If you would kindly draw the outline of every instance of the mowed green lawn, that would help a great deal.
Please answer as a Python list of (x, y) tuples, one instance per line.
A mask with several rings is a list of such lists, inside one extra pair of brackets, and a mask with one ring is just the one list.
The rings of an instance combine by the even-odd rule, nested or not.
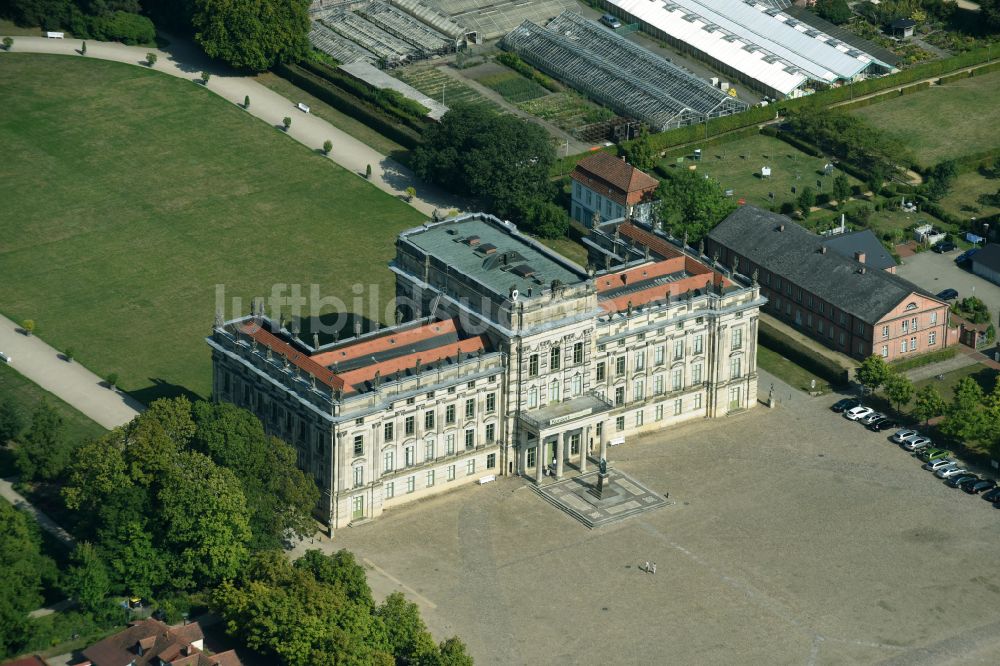
[[(723, 189), (732, 189), (734, 198), (744, 198), (750, 203), (767, 207), (789, 201), (795, 201), (804, 187), (809, 186), (816, 192), (832, 192), (833, 176), (823, 176), (823, 168), (828, 160), (807, 155), (779, 139), (759, 134), (733, 141), (705, 147), (700, 162), (687, 157), (682, 164), (676, 164), (676, 158), (665, 160), (662, 164), (677, 169), (687, 169), (695, 165), (698, 172), (718, 180)], [(761, 178), (761, 167), (771, 167), (771, 177)], [(859, 184), (857, 180), (848, 175), (851, 185)], [(774, 200), (770, 198), (769, 193), (774, 193)]]
[(386, 263), (393, 255), (396, 233), (424, 221), (419, 213), (195, 84), (133, 66), (78, 58), (21, 54), (0, 54), (0, 144), (4, 158), (0, 162), (0, 311), (14, 320), (36, 319), (40, 337), (61, 350), (72, 346), (78, 360), (101, 375), (116, 371), (121, 386), (143, 401), (188, 391), (207, 397), (211, 387), (210, 356), (203, 339), (209, 333), (215, 311), (216, 285), (225, 285), (227, 297), (242, 296), (246, 313), (250, 296), (270, 294), (272, 283), (319, 284), (322, 296), (338, 296), (350, 305), (355, 282), (378, 289), (383, 304), (395, 291)]
[(1000, 71), (961, 80), (851, 111), (882, 130), (888, 135), (899, 139), (912, 151), (920, 164), (930, 166), (943, 160), (978, 153), (1000, 147), (1000, 76)]

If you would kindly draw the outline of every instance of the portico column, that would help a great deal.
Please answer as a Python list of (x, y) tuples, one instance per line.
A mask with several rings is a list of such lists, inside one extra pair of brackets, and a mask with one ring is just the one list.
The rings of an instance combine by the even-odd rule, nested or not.
[(580, 452), (580, 462), (579, 467), (581, 474), (586, 473), (587, 463), (587, 457), (591, 428), (592, 427), (588, 425), (583, 433), (581, 433)]
[(563, 475), (564, 457), (564, 442), (566, 435), (564, 432), (557, 435), (556, 442), (556, 478), (561, 479)]
[(540, 432), (538, 435), (538, 442), (536, 450), (536, 482), (541, 485), (543, 478), (543, 473), (545, 466), (545, 448), (544, 441)]

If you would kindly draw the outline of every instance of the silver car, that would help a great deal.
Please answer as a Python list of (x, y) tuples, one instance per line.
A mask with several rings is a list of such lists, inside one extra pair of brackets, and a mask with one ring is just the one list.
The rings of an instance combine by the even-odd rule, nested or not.
[(858, 420), (863, 424), (868, 425), (876, 421), (881, 420), (887, 418), (887, 415), (880, 412), (874, 412)]
[(957, 465), (956, 461), (946, 458), (935, 460), (924, 464), (922, 467), (929, 471), (936, 471), (944, 467), (955, 465)]
[(932, 445), (932, 440), (927, 437), (918, 436), (916, 437), (906, 439), (902, 445), (907, 451), (917, 451)]
[(958, 465), (953, 466), (947, 466), (936, 471), (935, 474), (938, 478), (946, 479), (959, 474), (967, 474), (968, 470)]
[(905, 438), (916, 436), (919, 436), (919, 432), (915, 430), (911, 429), (899, 429), (892, 435), (891, 440), (897, 443), (902, 443)]

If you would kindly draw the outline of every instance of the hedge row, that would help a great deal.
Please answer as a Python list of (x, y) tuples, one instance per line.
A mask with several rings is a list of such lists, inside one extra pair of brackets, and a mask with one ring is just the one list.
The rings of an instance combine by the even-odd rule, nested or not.
[(562, 90), (561, 86), (553, 79), (535, 68), (521, 59), (517, 54), (509, 52), (502, 52), (496, 56), (496, 60), (502, 64), (514, 70), (526, 78), (535, 82), (552, 92), (558, 92)]
[(421, 143), (420, 133), (393, 118), (359, 98), (298, 66), (299, 65), (278, 65), (274, 72), (340, 111), (356, 119), (385, 136), (411, 150)]
[(891, 362), (890, 365), (894, 371), (901, 372), (939, 362), (953, 358), (958, 352), (957, 346), (952, 346), (910, 358)]
[(848, 371), (833, 361), (804, 346), (760, 318), (758, 332), (758, 339), (759, 343), (829, 382), (832, 386), (839, 386), (847, 384), (849, 380)]
[(299, 63), (304, 69), (338, 87), (373, 104), (390, 115), (396, 116), (413, 129), (419, 132), (425, 128), (427, 121), (426, 115), (429, 109), (415, 101), (407, 98), (397, 91), (389, 89), (377, 89), (343, 72), (337, 68), (315, 61), (307, 60)]

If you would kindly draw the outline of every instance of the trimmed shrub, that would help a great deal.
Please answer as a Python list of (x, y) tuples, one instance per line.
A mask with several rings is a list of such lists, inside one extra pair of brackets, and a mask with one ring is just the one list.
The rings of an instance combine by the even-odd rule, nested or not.
[(932, 352), (925, 353), (914, 357), (891, 362), (890, 365), (892, 369), (898, 372), (904, 372), (908, 370), (947, 360), (953, 358), (958, 352), (957, 346), (952, 346)]
[(834, 386), (846, 385), (849, 380), (848, 371), (836, 363), (816, 353), (773, 327), (762, 318), (759, 319), (758, 338), (759, 343), (827, 381)]
[(155, 28), (151, 20), (147, 17), (122, 11), (115, 11), (107, 15), (95, 17), (91, 21), (91, 33), (93, 38), (109, 41), (119, 41), (129, 45), (153, 43), (155, 39)]

